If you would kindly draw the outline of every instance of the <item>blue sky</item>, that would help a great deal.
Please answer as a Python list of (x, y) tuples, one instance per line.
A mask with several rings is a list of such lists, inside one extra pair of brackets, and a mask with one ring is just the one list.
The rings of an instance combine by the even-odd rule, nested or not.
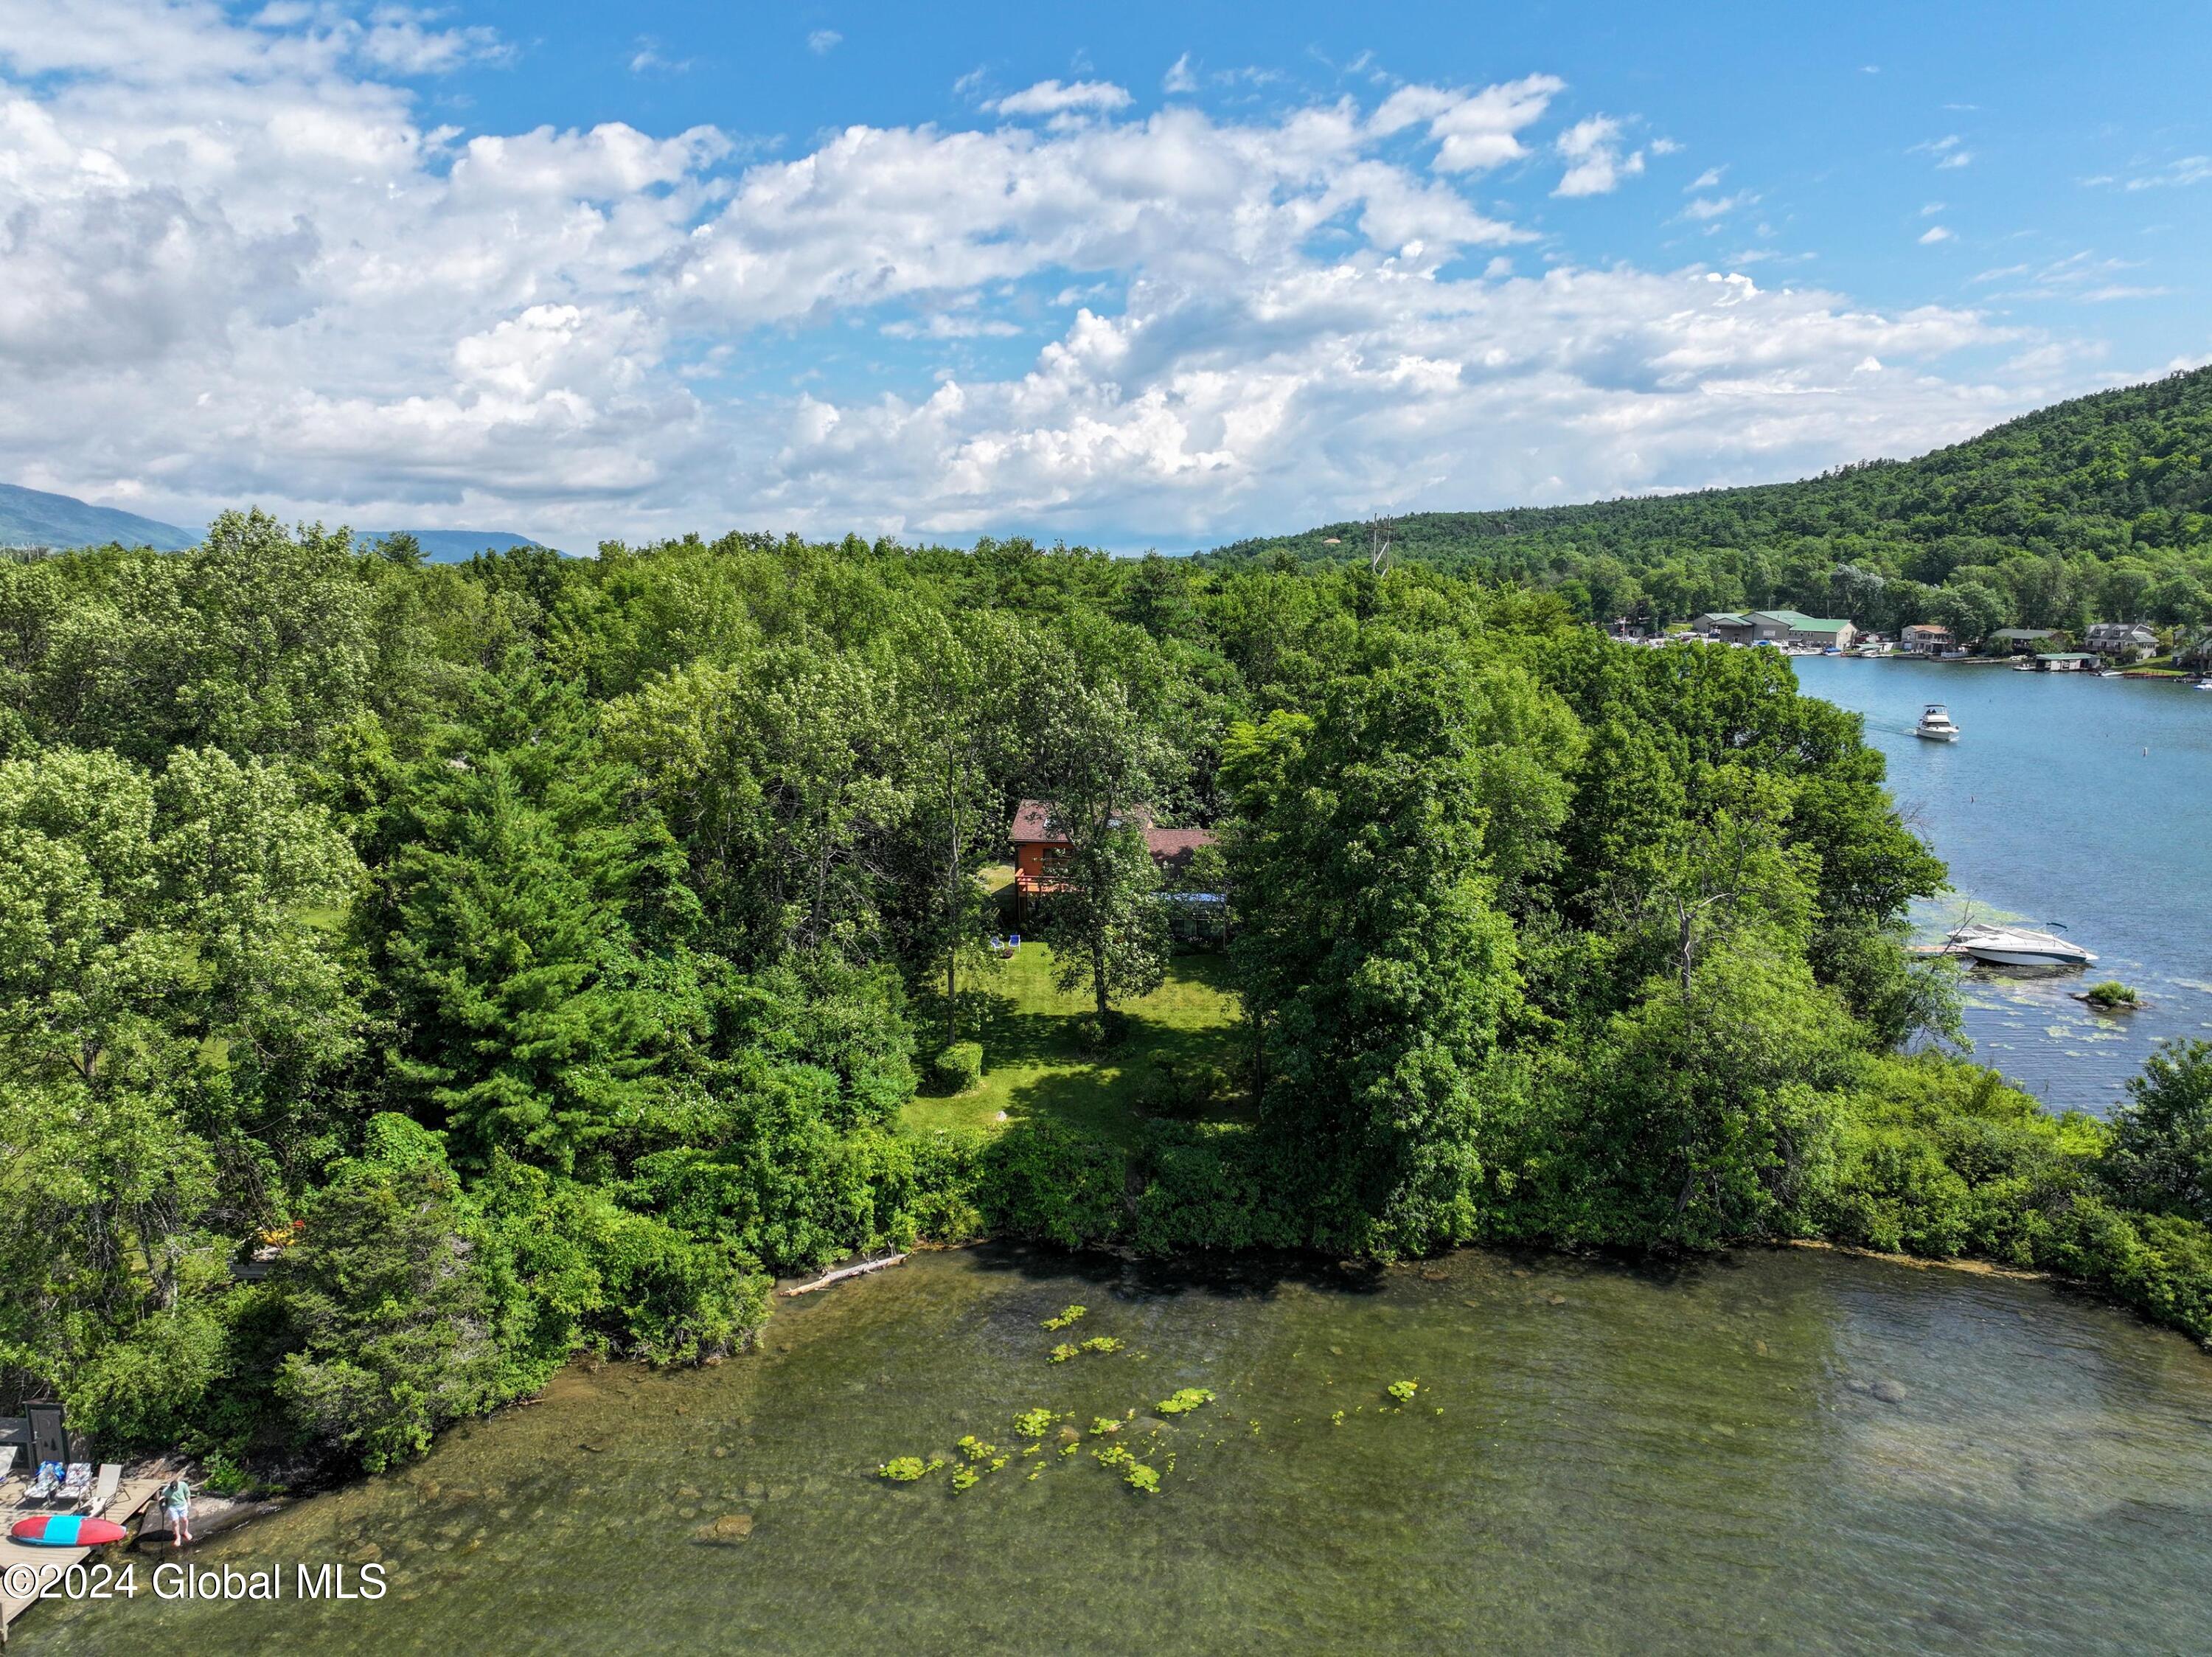
[(299, 517), (508, 528), (572, 545), (737, 527), (967, 539), (988, 532), (1180, 550), (1370, 510), (1498, 506), (1780, 478), (1950, 441), (2045, 401), (2208, 359), (2212, 129), (2202, 89), (2212, 33), (2202, 5), (2135, 8), (2124, 31), (2089, 8), (1601, 7), (363, 5), (0, 2), (0, 367), (20, 390), (0, 416), (0, 477), (187, 521), (249, 500)]

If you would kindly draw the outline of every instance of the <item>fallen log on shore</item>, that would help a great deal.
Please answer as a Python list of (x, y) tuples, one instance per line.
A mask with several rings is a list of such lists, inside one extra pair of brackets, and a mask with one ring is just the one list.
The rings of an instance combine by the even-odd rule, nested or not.
[(813, 1281), (779, 1290), (779, 1294), (785, 1297), (793, 1297), (823, 1289), (837, 1282), (900, 1264), (909, 1257), (902, 1252), (894, 1255), (833, 1270)]

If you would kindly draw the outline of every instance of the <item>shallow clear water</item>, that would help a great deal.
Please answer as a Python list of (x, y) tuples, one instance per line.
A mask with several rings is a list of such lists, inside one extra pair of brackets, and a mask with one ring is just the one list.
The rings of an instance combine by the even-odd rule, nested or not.
[[(395, 1586), (381, 1603), (43, 1607), (17, 1630), (24, 1657), (155, 1648), (204, 1653), (844, 1653), (1999, 1651), (2201, 1650), (2212, 1620), (2212, 1362), (2183, 1339), (2041, 1285), (1800, 1251), (1753, 1252), (1667, 1276), (1596, 1264), (1470, 1254), (1369, 1277), (1249, 1264), (1209, 1278), (986, 1249), (940, 1254), (778, 1309), (763, 1352), (685, 1374), (570, 1371), (542, 1403), (453, 1435), (417, 1466), (301, 1504), (195, 1550), (203, 1567), (381, 1558)], [(1158, 1496), (1138, 1496), (1085, 1453), (1020, 1458), (957, 1496), (942, 1471), (906, 1488), (872, 1477), (888, 1456), (951, 1450), (964, 1432), (1014, 1451), (1013, 1413), (1037, 1404), (1091, 1418), (1139, 1411), (1124, 1433), (1166, 1477)], [(1073, 1301), (1091, 1309), (1070, 1334), (1120, 1337), (1124, 1351), (1051, 1365), (1041, 1320)], [(1218, 1401), (1168, 1425), (1150, 1407), (1184, 1385), (1214, 1388)], [(700, 1527), (738, 1514), (752, 1521), (744, 1540), (700, 1541)], [(1416, 1401), (1394, 1410), (1384, 1387), (1416, 1379)]]
[[(1908, 817), (1949, 866), (1957, 899), (1920, 917), (1933, 937), (1969, 905), (1976, 917), (2064, 923), (2065, 934), (2100, 957), (2087, 975), (2028, 976), (1979, 971), (1968, 979), (1967, 1029), (1978, 1056), (2054, 1106), (2108, 1112), (2157, 1039), (2181, 1034), (2212, 1039), (2212, 695), (2172, 681), (2115, 679), (1895, 660), (1799, 657), (1794, 660), (1802, 689), (1866, 716), (1867, 738), (1889, 758), (1889, 787)], [(2118, 977), (2150, 998), (2146, 1009), (2130, 1014), (2100, 1015), (2071, 997), (2088, 982)], [(1926, 743), (1910, 734), (1924, 703), (1945, 702), (1965, 734), (1957, 744)]]

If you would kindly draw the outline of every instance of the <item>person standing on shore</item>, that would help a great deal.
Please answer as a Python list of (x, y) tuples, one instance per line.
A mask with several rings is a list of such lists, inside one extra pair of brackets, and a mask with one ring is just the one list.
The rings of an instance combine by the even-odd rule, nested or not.
[(175, 1544), (188, 1544), (192, 1540), (190, 1531), (190, 1508), (193, 1491), (187, 1479), (180, 1474), (162, 1489), (161, 1498), (163, 1508), (169, 1523), (172, 1541)]

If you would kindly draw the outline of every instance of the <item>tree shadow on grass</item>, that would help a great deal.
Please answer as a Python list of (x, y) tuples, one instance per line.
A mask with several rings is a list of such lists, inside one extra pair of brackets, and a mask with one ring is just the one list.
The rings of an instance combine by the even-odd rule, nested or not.
[[(1146, 1103), (1164, 1066), (1185, 1076), (1206, 1066), (1232, 1071), (1238, 1054), (1238, 1033), (1235, 1026), (1192, 1029), (1132, 1013), (1123, 1039), (1102, 1053), (1085, 1050), (1078, 1036), (1081, 1016), (1007, 1011), (996, 1039), (1008, 1063), (1036, 1066), (1038, 1072), (1014, 1086), (1004, 1106), (1010, 1120), (1049, 1121), (1126, 1141), (1135, 1135), (1148, 1115)], [(1244, 1112), (1242, 1101), (1216, 1105), (1203, 1112), (1205, 1119), (1238, 1119)]]
[[(1147, 1100), (1160, 1102), (1163, 1066), (1188, 1083), (1210, 1068), (1234, 1075), (1247, 1039), (1236, 1011), (1226, 959), (1208, 954), (1180, 956), (1163, 989), (1122, 1008), (1123, 1038), (1104, 1051), (1095, 1051), (1085, 1041), (1091, 1008), (1081, 991), (1062, 991), (1054, 980), (1053, 957), (1028, 947), (998, 971), (970, 977), (958, 993), (957, 1025), (961, 1039), (980, 1042), (984, 1051), (985, 1077), (980, 1087), (959, 1097), (979, 1120), (1063, 1126), (1127, 1146), (1141, 1134)], [(918, 986), (910, 1004), (927, 1052), (934, 1053), (946, 1033), (947, 1002), (939, 986)], [(1242, 1101), (1221, 1098), (1199, 1113), (1203, 1120), (1243, 1119), (1250, 1115)]]
[(907, 1006), (919, 1049), (925, 1060), (947, 1043), (948, 1038), (989, 1044), (1011, 1002), (1011, 997), (970, 983), (961, 987), (954, 1001), (955, 1015), (948, 1021), (946, 996), (933, 984), (910, 992)]

